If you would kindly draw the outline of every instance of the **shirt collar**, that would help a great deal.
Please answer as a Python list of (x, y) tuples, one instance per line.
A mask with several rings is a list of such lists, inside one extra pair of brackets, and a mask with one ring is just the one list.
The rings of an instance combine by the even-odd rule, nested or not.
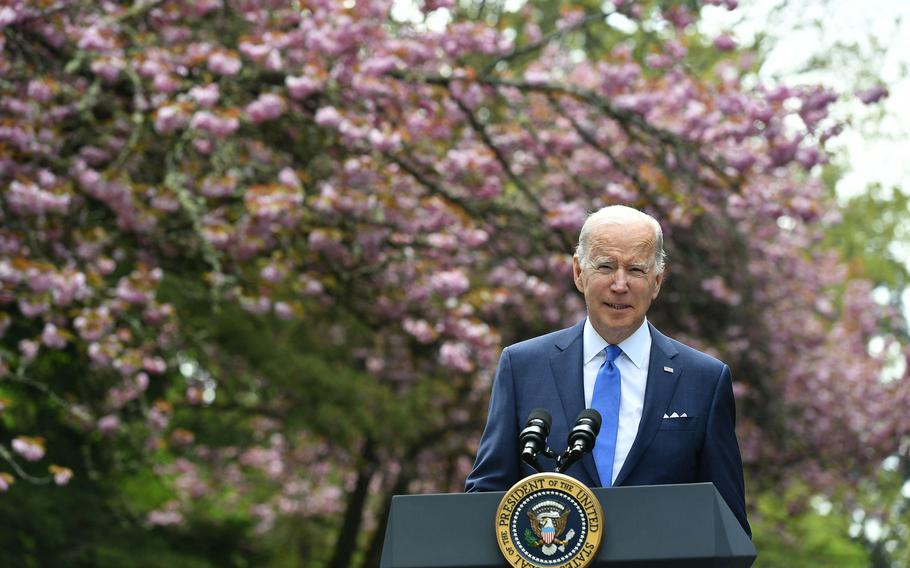
[[(640, 327), (629, 337), (623, 341), (619, 345), (623, 352), (637, 368), (642, 368), (651, 347), (651, 338), (647, 319), (645, 319)], [(583, 342), (584, 364), (588, 363), (604, 349), (608, 344), (596, 331), (588, 319), (586, 319), (583, 332)]]

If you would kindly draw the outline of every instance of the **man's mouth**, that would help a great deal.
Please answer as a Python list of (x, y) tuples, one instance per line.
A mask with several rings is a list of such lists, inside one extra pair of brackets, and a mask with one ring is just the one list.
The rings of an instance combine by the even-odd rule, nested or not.
[(605, 305), (612, 309), (621, 310), (626, 309), (630, 309), (632, 306), (624, 304), (620, 304), (608, 303), (605, 302)]

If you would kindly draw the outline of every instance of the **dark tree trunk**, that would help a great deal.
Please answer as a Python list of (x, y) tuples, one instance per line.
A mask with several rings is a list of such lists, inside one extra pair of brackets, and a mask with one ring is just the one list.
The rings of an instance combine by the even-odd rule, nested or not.
[(349, 496), (340, 532), (337, 539), (333, 556), (329, 564), (329, 568), (348, 568), (351, 564), (352, 557), (356, 549), (359, 532), (368, 495), (369, 485), (376, 471), (376, 458), (371, 440), (367, 440), (364, 444), (363, 452), (364, 460), (359, 470), (354, 489)]
[(404, 468), (398, 475), (393, 486), (388, 492), (383, 500), (381, 517), (376, 530), (372, 537), (363, 562), (360, 568), (379, 568), (385, 533), (387, 528), (392, 497), (406, 492), (409, 483), (413, 480), (414, 476), (413, 468), (409, 467), (406, 472)]

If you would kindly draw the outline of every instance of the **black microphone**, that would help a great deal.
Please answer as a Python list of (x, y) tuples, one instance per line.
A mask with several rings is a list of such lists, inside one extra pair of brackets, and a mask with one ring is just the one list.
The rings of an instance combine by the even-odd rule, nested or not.
[(575, 424), (569, 434), (567, 449), (559, 459), (556, 471), (562, 472), (582, 458), (584, 454), (593, 450), (596, 438), (600, 430), (602, 419), (600, 414), (596, 409), (585, 409), (579, 414)]
[(521, 453), (521, 459), (525, 462), (532, 466), (535, 470), (540, 471), (540, 468), (537, 462), (537, 454), (545, 449), (547, 445), (547, 440), (552, 422), (552, 418), (550, 414), (546, 409), (539, 408), (532, 411), (529, 415), (525, 427), (521, 432), (519, 436), (519, 444), (522, 448)]

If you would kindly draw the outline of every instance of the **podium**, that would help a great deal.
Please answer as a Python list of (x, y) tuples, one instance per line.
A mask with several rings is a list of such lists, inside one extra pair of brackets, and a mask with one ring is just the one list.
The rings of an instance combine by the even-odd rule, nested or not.
[[(603, 507), (604, 534), (598, 553), (591, 566), (641, 568), (671, 567), (676, 568), (748, 568), (755, 561), (756, 549), (712, 483), (694, 484), (591, 488)], [(393, 496), (380, 567), (385, 568), (501, 568), (508, 566), (495, 541), (494, 516), (504, 492)]]

